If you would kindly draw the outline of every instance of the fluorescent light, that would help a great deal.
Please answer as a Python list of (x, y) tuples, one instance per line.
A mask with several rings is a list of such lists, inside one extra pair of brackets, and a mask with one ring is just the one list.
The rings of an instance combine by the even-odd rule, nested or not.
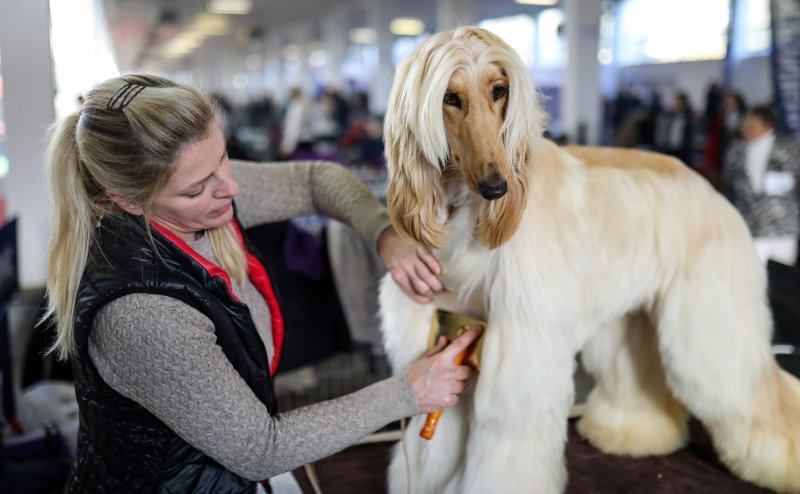
[(327, 65), (330, 59), (328, 52), (324, 49), (318, 49), (311, 52), (309, 56), (309, 65), (316, 68), (323, 67)]
[(282, 51), (284, 59), (289, 60), (296, 60), (300, 58), (302, 54), (302, 50), (301, 47), (295, 44), (289, 44), (284, 47)]
[(349, 39), (352, 43), (357, 44), (372, 44), (376, 42), (377, 38), (377, 32), (373, 29), (364, 27), (352, 29), (349, 33)]
[(249, 79), (247, 75), (243, 73), (238, 73), (233, 76), (232, 83), (234, 88), (238, 90), (242, 90), (246, 88), (249, 82)]
[(230, 26), (230, 21), (228, 17), (224, 15), (204, 13), (196, 15), (189, 29), (193, 32), (204, 36), (223, 35), (229, 34)]
[(528, 5), (551, 6), (558, 4), (558, 0), (515, 0), (516, 3), (521, 4)]
[(212, 13), (223, 14), (241, 15), (250, 13), (252, 6), (252, 0), (210, 0), (207, 4), (207, 10)]
[(421, 34), (424, 32), (425, 26), (421, 20), (416, 18), (396, 18), (390, 22), (390, 32), (395, 35), (402, 36), (400, 35), (416, 36)]
[(253, 70), (260, 68), (262, 64), (262, 60), (259, 54), (254, 53), (249, 55), (245, 59), (245, 65), (248, 69)]

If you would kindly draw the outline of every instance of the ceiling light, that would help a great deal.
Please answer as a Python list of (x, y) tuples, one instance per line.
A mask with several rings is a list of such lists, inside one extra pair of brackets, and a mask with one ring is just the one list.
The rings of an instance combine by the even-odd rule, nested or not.
[(325, 67), (328, 63), (330, 58), (326, 50), (322, 49), (317, 49), (319, 50), (312, 51), (309, 56), (309, 65), (316, 68)]
[(248, 55), (245, 59), (245, 65), (248, 69), (253, 70), (260, 68), (262, 64), (262, 60), (260, 55), (255, 53)]
[(302, 55), (302, 48), (295, 44), (289, 44), (284, 47), (282, 51), (284, 59), (289, 60), (295, 60), (299, 59)]
[(252, 9), (252, 0), (210, 0), (207, 4), (207, 10), (210, 12), (220, 14), (231, 14), (235, 15), (248, 14)]
[(232, 83), (235, 89), (242, 90), (246, 88), (249, 82), (249, 79), (247, 75), (243, 73), (238, 73), (233, 76)]
[(374, 29), (362, 27), (352, 29), (349, 33), (349, 39), (352, 43), (357, 44), (372, 44), (376, 42), (377, 38), (377, 33)]
[(228, 17), (224, 15), (204, 13), (197, 14), (189, 28), (190, 31), (204, 36), (223, 35), (229, 34), (230, 26), (230, 21)]
[(552, 6), (558, 4), (558, 0), (515, 0), (516, 3), (520, 4), (529, 5), (548, 6)]
[(402, 35), (415, 36), (422, 34), (424, 32), (425, 26), (423, 22), (419, 19), (413, 18), (396, 18), (390, 22), (390, 32), (395, 35), (402, 36)]

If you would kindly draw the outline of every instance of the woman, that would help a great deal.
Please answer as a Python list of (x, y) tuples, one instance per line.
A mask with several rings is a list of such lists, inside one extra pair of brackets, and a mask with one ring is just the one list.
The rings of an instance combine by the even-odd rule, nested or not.
[(280, 359), (283, 324), (280, 307), (268, 275), (243, 233), (244, 227), (318, 211), (346, 222), (373, 242), (396, 280), (411, 296), (422, 302), (443, 288), (437, 277), (439, 265), (427, 252), (395, 235), (378, 203), (360, 183), (340, 167), (321, 163), (260, 164), (230, 163), (226, 154), (220, 119), (212, 101), (201, 91), (159, 77), (131, 75), (106, 81), (87, 94), (81, 110), (63, 120), (56, 129), (48, 153), (54, 204), (53, 232), (49, 249), (49, 312), (57, 318), (58, 338), (54, 346), (61, 357), (72, 359), (80, 416), (77, 459), (69, 480), (68, 492), (256, 492), (257, 482), (338, 451), (393, 420), (455, 404), (470, 370), (452, 363), (455, 356), (478, 336), (474, 329), (444, 349), (444, 342), (402, 374), (335, 400), (280, 414), (275, 412), (271, 380)]
[(765, 264), (771, 259), (792, 267), (797, 261), (798, 236), (800, 231), (800, 141), (777, 132), (777, 117), (771, 105), (756, 105), (746, 112), (742, 125), (742, 140), (734, 143), (726, 153), (721, 177), (727, 197), (742, 215), (752, 235), (756, 252)]

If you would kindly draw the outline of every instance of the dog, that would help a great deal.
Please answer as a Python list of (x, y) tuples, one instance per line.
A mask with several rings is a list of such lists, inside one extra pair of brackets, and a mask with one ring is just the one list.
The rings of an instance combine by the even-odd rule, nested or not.
[(559, 147), (542, 136), (546, 120), (532, 79), (518, 56), (500, 38), (481, 28), (463, 27), (431, 37), (403, 60), (397, 70), (386, 113), (384, 133), (388, 171), (387, 205), (394, 228), (433, 250), (442, 265), (446, 291), (424, 306), (411, 301), (387, 275), (381, 282), (379, 298), (385, 347), (394, 371), (401, 372), (425, 351), (433, 310), (439, 308), (487, 321), (477, 382), (454, 407), (446, 409), (431, 442), (415, 437), (425, 417), (412, 418), (403, 450), (398, 444), (389, 467), (389, 491), (394, 494), (563, 493), (567, 480), (564, 453), (569, 413), (574, 400), (573, 375), (577, 353), (595, 381), (577, 430), (595, 446), (606, 453), (635, 456), (668, 454), (687, 444), (687, 419), (691, 414), (705, 425), (722, 462), (739, 477), (782, 492), (800, 492), (800, 383), (777, 366), (771, 352), (771, 318), (766, 295), (766, 275), (741, 216), (703, 178), (676, 159), (647, 151), (592, 147)]

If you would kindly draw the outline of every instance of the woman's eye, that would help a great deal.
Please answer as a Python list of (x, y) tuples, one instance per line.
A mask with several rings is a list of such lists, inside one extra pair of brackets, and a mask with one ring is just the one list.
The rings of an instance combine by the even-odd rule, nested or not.
[(457, 108), (461, 108), (461, 99), (455, 93), (447, 91), (444, 96), (443, 101), (445, 105), (451, 106)]
[(492, 92), (492, 96), (494, 101), (496, 101), (504, 97), (508, 94), (508, 88), (505, 86), (501, 85), (497, 85), (493, 87)]
[(195, 193), (187, 193), (183, 196), (191, 199), (199, 197), (203, 193), (205, 189), (205, 185), (203, 185), (200, 189), (200, 190)]

